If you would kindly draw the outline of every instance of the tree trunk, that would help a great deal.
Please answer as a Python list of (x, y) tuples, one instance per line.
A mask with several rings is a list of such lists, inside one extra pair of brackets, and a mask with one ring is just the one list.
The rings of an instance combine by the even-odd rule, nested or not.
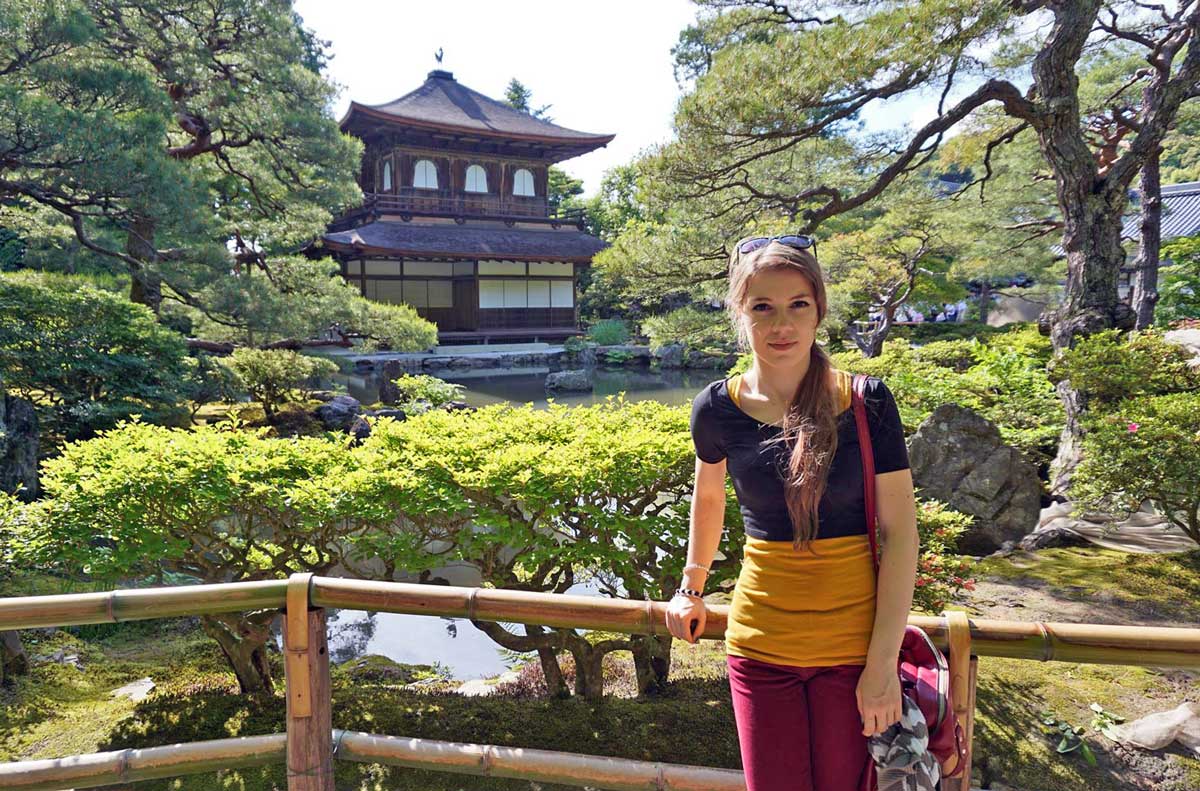
[(881, 354), (884, 343), (892, 325), (891, 317), (881, 318), (879, 323), (868, 333), (860, 333), (852, 321), (849, 325), (848, 330), (850, 336), (864, 357), (869, 358), (877, 357)]
[(1158, 273), (1160, 261), (1161, 221), (1160, 149), (1148, 158), (1141, 173), (1142, 206), (1141, 211), (1141, 242), (1131, 284), (1131, 304), (1135, 314), (1135, 328), (1144, 329), (1153, 325), (1155, 306), (1159, 297), (1157, 290)]
[[(549, 697), (566, 698), (571, 695), (558, 660), (558, 650), (554, 647), (542, 645), (537, 649), (537, 653), (546, 684)], [(534, 625), (525, 625), (526, 633), (531, 636), (545, 634), (545, 627)]]
[(990, 282), (986, 278), (981, 281), (980, 291), (978, 299), (979, 321), (986, 326), (990, 315), (990, 305), (992, 297), (992, 292)]
[(570, 649), (575, 661), (575, 694), (591, 701), (598, 701), (602, 699), (604, 690), (602, 665), (604, 657), (607, 651), (599, 650), (581, 638), (573, 641)]
[(669, 679), (672, 640), (670, 636), (634, 635), (631, 639), (639, 696), (665, 693)]
[[(1049, 324), (1049, 332), (1055, 352), (1061, 354), (1074, 346), (1076, 340), (1110, 328), (1132, 329), (1134, 317), (1132, 310), (1118, 298), (1117, 286), (1120, 269), (1126, 255), (1120, 243), (1121, 217), (1124, 201), (1114, 206), (1089, 193), (1073, 204), (1063, 201), (1067, 206), (1063, 246), (1067, 252), (1068, 271), (1063, 304), (1042, 319), (1042, 325)], [(1084, 415), (1087, 409), (1087, 395), (1072, 388), (1068, 380), (1056, 385), (1063, 403), (1066, 419), (1057, 456), (1051, 470), (1051, 494), (1065, 496), (1081, 457)]]
[(525, 635), (514, 634), (496, 622), (472, 620), (472, 624), (504, 648), (519, 652), (537, 651), (549, 694), (556, 697), (567, 697), (569, 693), (557, 656), (558, 652), (562, 650), (568, 635), (572, 630), (548, 630), (544, 627), (535, 625), (525, 625)]
[(19, 632), (14, 630), (0, 631), (0, 683), (11, 676), (28, 674), (29, 669), (29, 661), (21, 642)]
[(273, 694), (272, 674), (268, 654), (268, 643), (272, 639), (271, 624), (277, 616), (277, 612), (245, 614), (222, 614), (201, 616), (203, 630), (219, 644), (237, 678), (241, 694)]
[(126, 253), (144, 264), (137, 268), (131, 268), (132, 277), (130, 295), (131, 302), (148, 306), (158, 315), (162, 300), (162, 289), (161, 278), (156, 268), (158, 256), (154, 243), (156, 227), (153, 220), (145, 217), (137, 217), (126, 234)]

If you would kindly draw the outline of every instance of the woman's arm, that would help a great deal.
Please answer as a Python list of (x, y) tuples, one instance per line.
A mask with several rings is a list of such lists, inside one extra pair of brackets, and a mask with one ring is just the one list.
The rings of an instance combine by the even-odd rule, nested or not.
[(867, 660), (859, 686), (859, 706), (864, 719), (864, 735), (881, 732), (900, 719), (900, 692), (897, 671), (897, 659), (912, 603), (919, 549), (914, 492), (911, 470), (904, 469), (876, 475), (877, 516), (881, 548), (875, 617)]
[[(726, 463), (724, 459), (716, 463), (709, 463), (697, 458), (692, 499), (690, 509), (689, 538), (686, 564), (705, 567), (686, 569), (683, 574), (681, 587), (702, 592), (708, 575), (704, 568), (710, 567), (719, 545), (724, 525)], [(694, 643), (704, 630), (706, 623), (706, 610), (702, 600), (680, 596), (672, 598), (667, 614), (667, 627), (674, 636)]]

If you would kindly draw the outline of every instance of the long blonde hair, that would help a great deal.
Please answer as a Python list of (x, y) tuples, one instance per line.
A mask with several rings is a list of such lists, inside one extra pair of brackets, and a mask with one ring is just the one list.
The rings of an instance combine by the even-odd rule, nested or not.
[[(798, 548), (807, 546), (817, 535), (819, 504), (826, 487), (828, 473), (837, 445), (837, 407), (831, 381), (832, 364), (824, 350), (814, 341), (806, 375), (799, 385), (784, 416), (781, 438), (791, 449), (784, 481), (786, 502), (793, 530), (793, 545)], [(742, 239), (734, 246), (730, 261), (726, 306), (743, 348), (749, 349), (749, 333), (743, 313), (751, 279), (761, 272), (773, 270), (792, 270), (800, 273), (809, 281), (818, 313), (818, 326), (827, 313), (828, 301), (821, 269), (813, 253), (774, 241), (748, 254), (739, 254)]]

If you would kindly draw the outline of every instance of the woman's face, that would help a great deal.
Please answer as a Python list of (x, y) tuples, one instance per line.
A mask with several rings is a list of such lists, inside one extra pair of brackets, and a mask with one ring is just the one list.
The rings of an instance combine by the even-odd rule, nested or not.
[(750, 279), (742, 309), (742, 319), (746, 325), (753, 354), (764, 364), (785, 366), (798, 363), (810, 355), (819, 321), (817, 304), (811, 283), (806, 276), (791, 268), (771, 268), (753, 275)]

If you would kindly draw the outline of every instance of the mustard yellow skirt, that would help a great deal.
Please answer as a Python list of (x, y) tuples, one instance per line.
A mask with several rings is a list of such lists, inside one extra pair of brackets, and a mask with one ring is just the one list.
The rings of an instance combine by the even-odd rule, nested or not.
[(865, 663), (874, 622), (875, 606), (875, 579), (866, 535), (814, 540), (810, 549), (796, 550), (790, 542), (747, 538), (743, 566), (733, 595), (725, 645), (729, 654), (770, 663), (807, 667)]

